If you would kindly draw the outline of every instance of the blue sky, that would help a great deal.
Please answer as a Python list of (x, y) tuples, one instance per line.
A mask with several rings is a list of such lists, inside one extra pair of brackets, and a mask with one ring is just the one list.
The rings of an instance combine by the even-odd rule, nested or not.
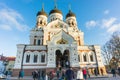
[[(57, 5), (58, 9), (62, 11), (65, 20), (65, 17), (68, 12), (68, 7), (69, 3), (71, 5), (71, 9), (76, 15), (77, 20), (79, 29), (84, 32), (84, 37), (85, 45), (90, 45), (97, 44), (101, 46), (109, 39), (111, 34), (116, 31), (120, 30), (120, 0), (57, 0)], [(39, 10), (41, 10), (42, 4), (43, 2), (44, 4), (44, 8), (47, 14), (54, 8), (54, 0), (8, 0), (0, 0), (0, 54), (2, 54), (2, 53), (6, 56), (16, 56), (17, 48), (16, 49), (16, 44), (29, 44), (29, 32), (31, 28), (35, 27), (36, 19), (36, 15)]]

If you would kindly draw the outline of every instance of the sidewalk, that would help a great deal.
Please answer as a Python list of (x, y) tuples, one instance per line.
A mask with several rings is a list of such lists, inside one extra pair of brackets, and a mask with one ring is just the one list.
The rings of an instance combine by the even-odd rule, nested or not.
[[(98, 75), (99, 76), (92, 75), (91, 74), (90, 79), (103, 78), (108, 78), (112, 77), (112, 74), (109, 74), (104, 76)], [(33, 80), (32, 76), (26, 76), (22, 79), (20, 80)], [(14, 80), (18, 80), (18, 77), (12, 77), (9, 79)], [(55, 78), (55, 80), (56, 80), (56, 79)]]
[[(23, 79), (19, 79), (21, 80), (33, 80), (32, 76), (25, 76)], [(14, 80), (19, 80), (18, 78), (19, 77), (12, 77), (9, 79)]]
[[(114, 76), (112, 74), (108, 74), (103, 76), (102, 75), (94, 76), (96, 75), (92, 75), (90, 76), (91, 80), (93, 78), (110, 78)], [(116, 76), (120, 76), (118, 75), (116, 74)]]

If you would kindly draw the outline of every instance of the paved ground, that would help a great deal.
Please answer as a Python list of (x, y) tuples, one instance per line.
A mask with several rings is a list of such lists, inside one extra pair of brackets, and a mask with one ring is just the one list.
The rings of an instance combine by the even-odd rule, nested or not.
[[(116, 77), (112, 77), (112, 75), (110, 74), (107, 76), (96, 76), (98, 77), (94, 76), (90, 76), (92, 77), (86, 80), (120, 80), (120, 76), (117, 75)], [(24, 77), (24, 79), (19, 79), (22, 80), (33, 80), (32, 77)], [(11, 77), (11, 79), (9, 80), (20, 80), (16, 77)], [(4, 79), (0, 79), (1, 80), (6, 80)], [(56, 80), (56, 79), (55, 78), (55, 80)]]

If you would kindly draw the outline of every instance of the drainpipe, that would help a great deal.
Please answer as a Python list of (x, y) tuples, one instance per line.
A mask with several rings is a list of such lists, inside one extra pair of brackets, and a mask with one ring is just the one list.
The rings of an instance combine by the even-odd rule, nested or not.
[(99, 74), (99, 70), (98, 65), (97, 55), (95, 49), (94, 49), (96, 62), (97, 68), (96, 66), (97, 72), (97, 74)]
[(24, 45), (23, 53), (22, 58), (21, 66), (21, 70), (23, 70), (23, 63), (25, 51), (27, 45)]

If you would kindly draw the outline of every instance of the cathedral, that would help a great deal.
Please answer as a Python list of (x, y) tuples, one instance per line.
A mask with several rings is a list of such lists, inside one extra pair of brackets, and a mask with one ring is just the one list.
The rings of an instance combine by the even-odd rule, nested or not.
[(55, 69), (59, 67), (64, 68), (68, 67), (65, 65), (68, 65), (74, 69), (76, 69), (80, 67), (82, 68), (86, 68), (89, 70), (90, 74), (93, 74), (95, 69), (97, 69), (98, 73), (101, 74), (101, 68), (103, 71), (105, 75), (106, 73), (105, 68), (103, 64), (101, 54), (101, 50), (99, 45), (84, 45), (84, 32), (78, 29), (78, 23), (77, 25), (76, 15), (70, 9), (66, 15), (65, 20), (63, 20), (63, 16), (62, 11), (61, 11), (55, 6), (49, 13), (49, 15), (48, 16), (43, 7), (40, 12), (39, 10), (36, 16), (36, 23), (35, 27), (32, 28), (30, 32), (30, 43), (28, 44), (17, 44), (17, 51), (15, 63), (13, 71), (13, 75), (15, 76), (18, 75), (20, 70), (23, 69), (25, 73), (25, 76), (30, 76), (34, 70), (43, 70), (47, 72), (48, 72)]

